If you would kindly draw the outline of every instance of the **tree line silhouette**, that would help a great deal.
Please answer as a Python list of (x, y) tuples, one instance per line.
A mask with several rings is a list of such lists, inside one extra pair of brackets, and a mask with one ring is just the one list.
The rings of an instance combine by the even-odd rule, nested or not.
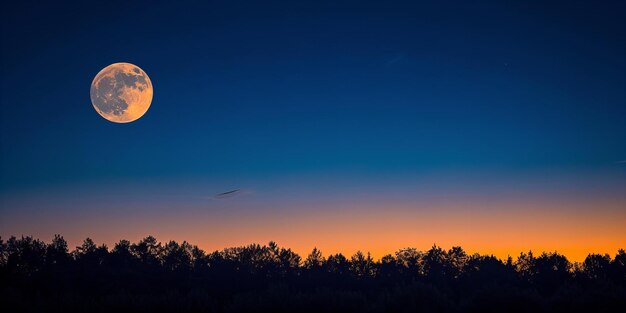
[(375, 260), (367, 253), (357, 252), (349, 257), (339, 254), (325, 256), (316, 248), (304, 259), (290, 249), (279, 247), (274, 241), (266, 245), (253, 244), (207, 253), (191, 243), (170, 241), (163, 244), (150, 235), (135, 244), (123, 239), (110, 248), (88, 238), (71, 252), (62, 236), (56, 234), (49, 244), (31, 237), (0, 239), (0, 303), (3, 312), (101, 312), (124, 311), (179, 312), (482, 312), (624, 312), (626, 307), (626, 252), (621, 248), (612, 259), (609, 255), (589, 254), (582, 263), (573, 263), (557, 251), (536, 255), (530, 252), (503, 261), (491, 255), (468, 254), (459, 246), (447, 250), (435, 245), (425, 252), (409, 247)]

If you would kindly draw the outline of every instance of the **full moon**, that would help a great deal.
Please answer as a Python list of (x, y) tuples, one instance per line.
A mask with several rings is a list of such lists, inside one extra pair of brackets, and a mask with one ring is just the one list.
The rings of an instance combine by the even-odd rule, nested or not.
[(91, 101), (96, 111), (104, 118), (112, 122), (119, 123), (126, 123), (134, 121), (143, 116), (150, 107), (153, 95), (153, 89), (151, 81), (148, 76), (142, 69), (135, 65), (128, 63), (114, 63), (101, 70), (95, 77), (91, 85), (90, 94)]

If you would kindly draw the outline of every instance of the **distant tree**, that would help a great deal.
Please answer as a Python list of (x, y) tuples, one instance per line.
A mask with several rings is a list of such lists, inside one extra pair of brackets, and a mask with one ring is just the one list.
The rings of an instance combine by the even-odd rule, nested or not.
[(7, 263), (8, 254), (6, 242), (3, 241), (1, 235), (0, 237), (0, 267), (5, 267)]
[(127, 240), (121, 240), (117, 243), (116, 243), (111, 251), (112, 254), (117, 255), (122, 258), (128, 259), (132, 258), (131, 245), (129, 241)]
[(451, 247), (445, 255), (446, 258), (444, 264), (444, 273), (447, 278), (458, 278), (462, 274), (467, 263), (469, 259), (468, 255), (466, 253), (462, 248), (457, 246), (458, 247)]
[(545, 288), (543, 289), (553, 290), (562, 285), (571, 277), (572, 264), (568, 261), (566, 257), (556, 252), (550, 253), (543, 252), (539, 257), (535, 259), (533, 272), (534, 274), (534, 283)]
[(163, 247), (162, 262), (163, 266), (168, 270), (173, 271), (178, 271), (185, 272), (191, 270), (191, 260), (192, 262), (191, 250), (192, 248), (186, 241), (179, 245), (176, 241), (170, 241)]
[(202, 272), (206, 271), (209, 267), (209, 260), (205, 252), (197, 246), (193, 245), (191, 249), (191, 260), (193, 269), (197, 272)]
[(25, 276), (30, 276), (42, 269), (45, 261), (46, 245), (42, 241), (34, 239), (29, 236), (22, 236), (20, 240), (13, 236), (12, 235), (6, 243), (7, 257), (7, 268), (10, 270)]
[(273, 256), (268, 255), (267, 250), (258, 244), (250, 244), (250, 245), (242, 247), (227, 248), (223, 250), (222, 254), (225, 259), (238, 263), (240, 269), (252, 272), (257, 272), (257, 270), (266, 267), (275, 262)]
[(279, 267), (283, 273), (291, 272), (299, 267), (301, 262), (301, 257), (290, 249), (281, 248), (279, 255)]
[(611, 261), (610, 255), (606, 254), (602, 255), (598, 254), (589, 254), (586, 258), (583, 263), (583, 270), (585, 274), (588, 278), (596, 280), (599, 279), (606, 279)]
[(395, 277), (398, 273), (398, 265), (396, 259), (390, 254), (386, 254), (388, 255), (385, 255), (381, 258), (380, 263), (378, 267), (378, 271), (377, 275), (381, 277), (390, 278)]
[(121, 240), (115, 244), (111, 251), (109, 255), (109, 259), (112, 266), (118, 269), (118, 272), (123, 271), (127, 272), (132, 270), (132, 268), (138, 259), (135, 257), (131, 251), (131, 243), (127, 240)]
[(619, 249), (612, 263), (621, 268), (622, 268), (626, 267), (626, 251), (623, 249)]
[(115, 254), (126, 255), (130, 256), (131, 254), (131, 243), (127, 240), (120, 240), (119, 242), (114, 245), (114, 247), (111, 252)]
[(130, 245), (131, 251), (142, 263), (153, 266), (160, 265), (160, 262), (163, 251), (163, 249), (160, 242), (159, 242), (152, 236), (147, 236), (138, 243)]
[(439, 281), (443, 279), (445, 274), (444, 270), (444, 266), (447, 259), (447, 255), (445, 250), (440, 247), (433, 245), (423, 256), (423, 264), (424, 272), (428, 278), (432, 280)]
[(522, 279), (529, 282), (533, 280), (535, 275), (535, 268), (536, 270), (535, 262), (536, 260), (531, 250), (527, 253), (521, 252), (517, 259), (515, 263), (515, 267), (517, 272)]
[(108, 247), (104, 244), (97, 246), (94, 241), (90, 238), (86, 238), (81, 246), (76, 247), (72, 254), (79, 265), (86, 269), (92, 269), (99, 266), (103, 264), (108, 257)]
[(619, 283), (626, 284), (626, 253), (624, 249), (619, 249), (615, 257), (610, 265), (611, 271), (611, 277)]
[(353, 274), (358, 277), (370, 277), (375, 275), (374, 261), (371, 257), (370, 253), (368, 252), (366, 257), (361, 251), (357, 251), (351, 258), (351, 265), (350, 269)]
[(505, 266), (510, 269), (515, 269), (515, 263), (514, 265), (513, 258), (509, 255), (508, 254), (505, 264)]
[(222, 272), (228, 270), (233, 272), (236, 268), (234, 262), (225, 258), (223, 253), (219, 251), (215, 251), (207, 255), (207, 260), (209, 268), (210, 268), (218, 272)]
[(465, 268), (465, 272), (463, 275), (471, 281), (481, 284), (492, 283), (500, 283), (512, 280), (515, 272), (494, 256), (493, 255), (485, 256), (474, 254), (469, 259)]
[(396, 262), (401, 272), (410, 275), (418, 275), (423, 276), (425, 275), (423, 259), (423, 253), (414, 248), (406, 248), (400, 250), (395, 253)]
[(47, 266), (65, 266), (70, 260), (70, 256), (68, 252), (68, 244), (61, 235), (55, 234), (50, 244), (46, 246), (46, 254), (45, 258)]
[(96, 248), (95, 254), (98, 261), (98, 264), (101, 265), (107, 260), (109, 252), (108, 246), (107, 245), (103, 243)]
[(329, 256), (326, 262), (327, 269), (331, 273), (339, 275), (343, 275), (349, 273), (350, 267), (350, 263), (344, 255), (340, 253)]
[(322, 265), (324, 264), (325, 260), (321, 252), (315, 246), (312, 251), (307, 257), (303, 264), (306, 269), (311, 270), (316, 270), (321, 269)]
[(92, 254), (96, 251), (97, 247), (97, 246), (94, 241), (90, 238), (86, 238), (83, 242), (81, 246), (77, 246), (73, 254), (74, 254), (75, 259), (79, 259), (91, 254)]
[(572, 276), (577, 278), (584, 277), (585, 277), (584, 271), (582, 263), (576, 261), (572, 263)]

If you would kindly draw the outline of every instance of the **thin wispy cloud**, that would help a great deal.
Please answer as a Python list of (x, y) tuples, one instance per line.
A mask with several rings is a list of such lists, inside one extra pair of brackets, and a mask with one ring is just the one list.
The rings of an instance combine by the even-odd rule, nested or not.
[(240, 189), (233, 189), (235, 190), (230, 190), (219, 193), (213, 196), (212, 198), (217, 199), (222, 199), (238, 197), (240, 196), (252, 194), (253, 192), (252, 190)]

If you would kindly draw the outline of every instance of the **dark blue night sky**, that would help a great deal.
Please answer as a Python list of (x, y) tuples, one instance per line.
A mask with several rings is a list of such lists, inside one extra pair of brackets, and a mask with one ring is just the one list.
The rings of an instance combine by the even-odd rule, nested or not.
[[(2, 210), (17, 219), (12, 199), (22, 194), (32, 200), (47, 190), (65, 189), (69, 194), (81, 193), (86, 186), (159, 184), (163, 190), (175, 184), (200, 182), (212, 186), (207, 195), (238, 188), (255, 189), (257, 198), (268, 194), (261, 191), (270, 184), (301, 184), (316, 191), (367, 185), (367, 190), (405, 188), (403, 184), (427, 177), (449, 177), (431, 187), (441, 193), (450, 185), (481, 182), (493, 187), (523, 179), (528, 185), (550, 178), (557, 186), (574, 184), (576, 190), (621, 190), (625, 186), (626, 134), (626, 7), (624, 1), (507, 1), (359, 2), (325, 3), (318, 1), (250, 2), (238, 1), (130, 3), (124, 2), (36, 3), (16, 1), (2, 6), (0, 158)], [(146, 71), (154, 85), (154, 98), (148, 114), (131, 124), (113, 124), (99, 117), (89, 101), (90, 82), (103, 67), (116, 62), (134, 63)], [(303, 191), (290, 195), (308, 204), (313, 197)], [(267, 198), (280, 198), (279, 192)]]

